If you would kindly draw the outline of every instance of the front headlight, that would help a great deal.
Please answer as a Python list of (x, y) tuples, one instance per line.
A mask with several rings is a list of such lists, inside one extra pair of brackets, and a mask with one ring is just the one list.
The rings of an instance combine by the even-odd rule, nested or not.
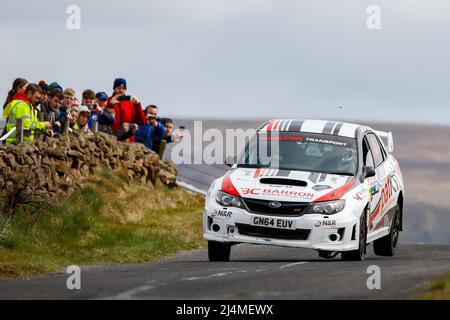
[(311, 214), (315, 214), (332, 215), (337, 213), (343, 210), (345, 206), (345, 201), (344, 199), (340, 199), (338, 200), (313, 203), (308, 209), (306, 213)]
[(242, 200), (240, 197), (238, 197), (225, 193), (221, 191), (218, 191), (216, 197), (216, 201), (220, 204), (224, 206), (230, 207), (230, 206), (234, 207), (238, 207), (240, 208), (244, 207)]

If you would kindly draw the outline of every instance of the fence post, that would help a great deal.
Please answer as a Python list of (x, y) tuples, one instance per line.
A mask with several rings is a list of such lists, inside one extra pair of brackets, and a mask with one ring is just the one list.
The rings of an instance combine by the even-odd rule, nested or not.
[[(39, 110), (38, 113), (38, 119), (40, 122), (44, 122), (44, 114), (43, 110)], [(41, 104), (41, 109), (43, 108)]]
[(92, 133), (96, 134), (97, 132), (98, 134), (98, 121), (93, 121), (92, 124), (92, 131), (91, 129)]
[(16, 133), (15, 131), (16, 137), (16, 144), (19, 144), (23, 142), (23, 119), (20, 118), (16, 120)]
[(167, 143), (167, 140), (163, 139), (162, 138), (160, 145), (159, 152), (159, 156), (160, 160), (164, 160), (165, 151)]
[(62, 129), (62, 134), (67, 134), (68, 132), (69, 126), (69, 122), (70, 122), (68, 118), (69, 117), (66, 117), (63, 128)]

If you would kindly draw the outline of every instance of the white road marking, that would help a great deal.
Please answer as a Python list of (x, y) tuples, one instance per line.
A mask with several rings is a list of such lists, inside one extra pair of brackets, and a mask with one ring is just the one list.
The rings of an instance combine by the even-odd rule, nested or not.
[(211, 278), (216, 277), (221, 277), (232, 273), (234, 272), (221, 272), (223, 273), (218, 273), (210, 275), (204, 276), (192, 277), (184, 278), (181, 280), (191, 281), (195, 280)]
[[(155, 288), (155, 286), (151, 284), (147, 285), (141, 286), (119, 294), (118, 295), (101, 298), (99, 299), (112, 300), (127, 300), (134, 299), (134, 296), (142, 292), (148, 291), (149, 290)], [(154, 283), (153, 280), (152, 283)]]
[[(231, 274), (240, 273), (245, 273), (248, 271), (244, 270), (240, 270), (238, 271), (222, 272), (209, 275), (201, 276), (190, 277), (186, 278), (182, 278), (181, 280), (188, 281), (193, 281), (197, 280), (213, 278), (218, 277), (223, 277)], [(308, 263), (306, 262), (294, 262), (296, 263), (292, 263), (280, 266), (281, 269), (304, 264)], [(268, 270), (264, 268), (260, 268), (262, 269), (256, 269), (255, 272), (262, 272)]]
[(284, 268), (290, 267), (298, 265), (306, 264), (308, 262), (295, 262), (297, 263), (292, 263), (280, 266), (279, 268), (283, 269)]

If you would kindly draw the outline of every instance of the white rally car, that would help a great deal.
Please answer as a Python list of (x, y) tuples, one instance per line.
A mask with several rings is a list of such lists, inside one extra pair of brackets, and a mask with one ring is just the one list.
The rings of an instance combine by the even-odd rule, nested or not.
[(204, 237), (208, 242), (209, 261), (229, 261), (232, 244), (246, 243), (317, 249), (320, 257), (331, 259), (340, 253), (343, 260), (363, 260), (367, 244), (373, 243), (375, 254), (382, 256), (394, 256), (403, 221), (404, 185), (398, 162), (393, 156), (393, 138), (391, 133), (376, 131), (366, 126), (332, 121), (284, 119), (267, 121), (257, 129), (257, 133), (247, 144), (241, 155), (224, 176), (213, 181), (206, 197), (204, 215)]

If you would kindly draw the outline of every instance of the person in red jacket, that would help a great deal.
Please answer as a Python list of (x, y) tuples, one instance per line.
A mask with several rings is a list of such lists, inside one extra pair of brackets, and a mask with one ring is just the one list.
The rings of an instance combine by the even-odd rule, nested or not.
[[(116, 135), (122, 135), (124, 128), (129, 128), (130, 124), (134, 129), (141, 125), (145, 124), (146, 120), (145, 114), (139, 101), (135, 96), (130, 96), (126, 95), (127, 83), (125, 79), (121, 78), (117, 78), (114, 82), (112, 96), (108, 98), (107, 107), (111, 107), (114, 108), (115, 114), (115, 120), (111, 128)], [(128, 141), (134, 141), (132, 135)]]

